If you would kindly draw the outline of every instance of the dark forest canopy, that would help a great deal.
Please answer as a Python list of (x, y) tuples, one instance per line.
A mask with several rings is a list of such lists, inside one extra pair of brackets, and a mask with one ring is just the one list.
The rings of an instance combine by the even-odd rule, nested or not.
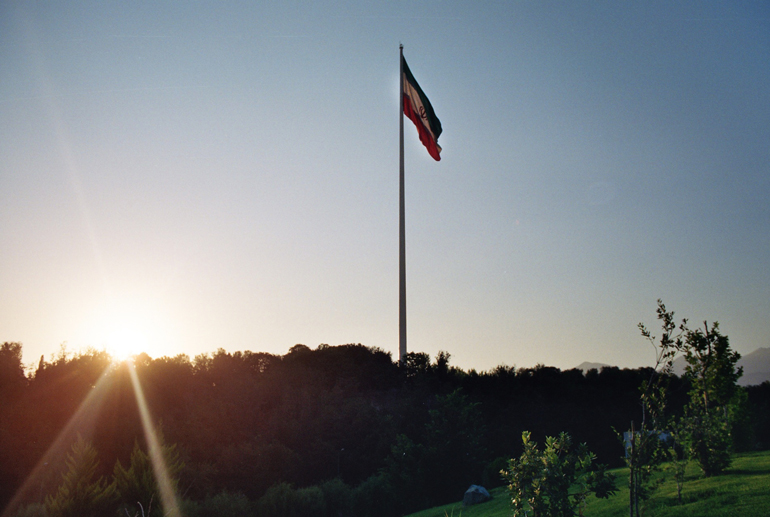
[[(623, 450), (613, 428), (620, 430), (641, 419), (638, 388), (652, 369), (561, 370), (541, 365), (532, 368), (498, 367), (487, 372), (467, 371), (451, 366), (449, 353), (441, 352), (433, 361), (426, 353), (410, 353), (402, 367), (381, 349), (354, 344), (338, 346), (293, 346), (285, 356), (248, 351), (229, 353), (223, 350), (189, 359), (186, 355), (153, 359), (143, 353), (133, 361), (154, 423), (161, 428), (164, 442), (175, 445), (185, 466), (180, 475), (180, 492), (194, 501), (225, 491), (257, 500), (279, 482), (305, 488), (338, 478), (350, 487), (373, 487), (386, 477), (391, 488), (401, 483), (415, 488), (400, 511), (459, 499), (470, 484), (500, 485), (499, 469), (505, 460), (521, 453), (521, 431), (530, 430), (535, 441), (564, 431), (596, 453), (600, 462), (618, 466)], [(4, 343), (0, 349), (0, 509), (6, 506), (59, 435), (65, 452), (80, 434), (98, 450), (101, 473), (109, 476), (117, 460), (127, 465), (136, 441), (146, 448), (134, 392), (125, 364), (115, 364), (105, 352), (89, 351), (74, 355), (61, 354), (49, 361), (41, 360), (35, 371), (25, 372), (19, 343)], [(754, 420), (737, 444), (745, 449), (770, 446), (770, 383), (747, 388)], [(26, 494), (28, 503), (56, 490), (64, 464), (62, 454), (39, 471), (34, 493)], [(680, 411), (687, 398), (688, 387), (682, 378), (670, 377), (671, 411)], [(81, 405), (89, 407), (81, 415), (80, 424), (62, 431)]]

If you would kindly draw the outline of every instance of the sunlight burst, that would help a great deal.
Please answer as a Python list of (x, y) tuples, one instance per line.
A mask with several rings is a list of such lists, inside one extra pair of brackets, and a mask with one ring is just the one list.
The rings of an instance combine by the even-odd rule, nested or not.
[(166, 341), (159, 316), (159, 310), (149, 301), (144, 303), (131, 299), (109, 300), (96, 310), (92, 319), (88, 324), (89, 331), (87, 339), (94, 346), (104, 349), (111, 355), (115, 362), (121, 362), (143, 353), (150, 355), (156, 355), (160, 346)]
[(115, 328), (108, 335), (106, 344), (108, 353), (117, 361), (121, 362), (127, 360), (136, 355), (149, 350), (149, 342), (145, 333), (135, 327), (124, 326)]
[(150, 458), (157, 483), (165, 516), (174, 517), (181, 517), (179, 499), (176, 493), (164, 459), (160, 442), (151, 418), (148, 406), (138, 377), (133, 364), (127, 364), (146, 440), (148, 445)]

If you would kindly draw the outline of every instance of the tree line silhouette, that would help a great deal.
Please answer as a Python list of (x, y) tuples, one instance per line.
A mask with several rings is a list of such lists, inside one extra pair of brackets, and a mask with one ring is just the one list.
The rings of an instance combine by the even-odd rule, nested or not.
[[(619, 467), (624, 450), (615, 432), (640, 419), (639, 386), (650, 375), (650, 368), (626, 369), (611, 367), (585, 372), (538, 365), (533, 368), (498, 367), (489, 371), (464, 370), (450, 365), (450, 354), (441, 351), (433, 360), (425, 353), (410, 353), (402, 366), (381, 349), (354, 344), (337, 346), (294, 346), (284, 355), (219, 350), (211, 354), (154, 358), (142, 354), (133, 360), (154, 424), (161, 429), (165, 443), (175, 446), (183, 465), (177, 487), (185, 500), (202, 501), (228, 493), (253, 502), (282, 491), (324, 486), (358, 490), (370, 506), (357, 508), (355, 515), (395, 515), (460, 499), (470, 484), (501, 486), (500, 472), (507, 460), (522, 453), (521, 434), (527, 429), (535, 441), (567, 431), (577, 443), (586, 443), (600, 462)], [(39, 502), (57, 490), (66, 467), (63, 457), (80, 434), (98, 451), (98, 474), (108, 476), (117, 462), (128, 465), (136, 442), (146, 449), (137, 402), (127, 368), (114, 363), (106, 352), (90, 350), (72, 356), (63, 351), (27, 374), (21, 360), (21, 344), (8, 342), (0, 346), (0, 508), (5, 508), (36, 468), (34, 487), (26, 491), (24, 503)], [(770, 447), (770, 382), (747, 388), (748, 416), (734, 432), (736, 448), (746, 450)], [(672, 412), (680, 411), (687, 401), (688, 381), (672, 375), (669, 384)], [(58, 460), (38, 465), (63, 432), (65, 447)], [(64, 429), (80, 407), (86, 414), (81, 425)], [(103, 393), (97, 404), (88, 397), (96, 392)]]

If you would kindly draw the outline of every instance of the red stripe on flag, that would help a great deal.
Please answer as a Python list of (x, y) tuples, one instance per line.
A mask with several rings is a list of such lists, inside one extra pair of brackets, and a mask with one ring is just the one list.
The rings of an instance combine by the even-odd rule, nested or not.
[(420, 140), (427, 149), (429, 153), (436, 161), (440, 161), (440, 149), (419, 114), (412, 109), (412, 102), (408, 95), (404, 93), (403, 98), (404, 114), (414, 123), (417, 128)]

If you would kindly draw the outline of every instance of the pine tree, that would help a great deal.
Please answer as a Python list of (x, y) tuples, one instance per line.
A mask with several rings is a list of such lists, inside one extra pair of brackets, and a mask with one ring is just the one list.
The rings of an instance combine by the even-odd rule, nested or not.
[(73, 444), (71, 452), (66, 460), (67, 472), (62, 475), (63, 480), (55, 495), (47, 497), (45, 504), (49, 517), (99, 517), (113, 513), (115, 502), (115, 484), (110, 484), (101, 476), (95, 480), (98, 464), (98, 453), (91, 443), (78, 436), (78, 440)]
[[(159, 490), (149, 455), (142, 450), (137, 442), (135, 442), (128, 467), (123, 467), (119, 460), (115, 463), (114, 474), (116, 493), (122, 507), (131, 510), (131, 514), (154, 515), (160, 515), (162, 510)], [(168, 446), (164, 445), (161, 448), (166, 465), (167, 473), (176, 489), (177, 477), (183, 466), (175, 446)]]

